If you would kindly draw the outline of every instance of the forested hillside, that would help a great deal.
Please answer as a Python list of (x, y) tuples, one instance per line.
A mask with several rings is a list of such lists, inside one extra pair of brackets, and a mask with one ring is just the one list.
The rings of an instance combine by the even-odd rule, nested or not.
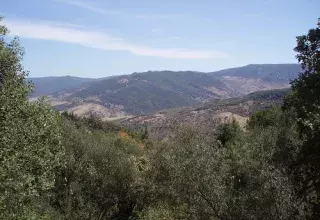
[(31, 78), (27, 78), (27, 80), (33, 83), (35, 88), (33, 92), (30, 94), (32, 97), (36, 97), (49, 95), (56, 92), (67, 89), (81, 88), (84, 84), (90, 82), (95, 81), (95, 79), (84, 78), (68, 76), (63, 76), (65, 77), (51, 77)]
[(242, 67), (228, 69), (210, 73), (211, 74), (215, 76), (228, 76), (249, 78), (257, 78), (261, 79), (265, 81), (277, 82), (281, 81), (288, 82), (293, 79), (297, 77), (297, 73), (301, 71), (301, 67), (299, 65), (295, 64), (262, 64), (264, 65), (258, 64), (252, 64)]
[(205, 132), (211, 129), (214, 129), (222, 123), (231, 123), (234, 119), (240, 126), (245, 127), (250, 115), (257, 111), (275, 107), (280, 107), (283, 103), (283, 99), (290, 91), (290, 89), (280, 89), (278, 90), (271, 90), (255, 92), (239, 98), (219, 99), (200, 105), (178, 108), (165, 109), (154, 113), (145, 115), (129, 117), (113, 121), (114, 122), (132, 130), (140, 131), (147, 128), (150, 138), (160, 140), (168, 137), (177, 126), (186, 126), (191, 127), (198, 132)]
[[(92, 82), (82, 83), (76, 86), (80, 79), (74, 78), (66, 78), (64, 83), (54, 86), (59, 81), (52, 80), (52, 86), (47, 86), (48, 79), (37, 79), (35, 85), (35, 94), (39, 93), (37, 86), (41, 89), (44, 86), (47, 90), (52, 87), (57, 88), (65, 85), (70, 84), (70, 88), (64, 88), (51, 93), (49, 97), (52, 106), (56, 109), (62, 111), (69, 111), (81, 116), (87, 116), (94, 114), (103, 119), (109, 119), (131, 115), (136, 115), (149, 114), (163, 109), (194, 105), (209, 102), (215, 99), (224, 99), (234, 97), (238, 97), (252, 92), (273, 89), (289, 88), (289, 81), (297, 76), (301, 68), (298, 64), (279, 64), (275, 65), (267, 64), (265, 65), (250, 65), (243, 67), (224, 70), (212, 73), (207, 73), (188, 71), (175, 72), (171, 71), (152, 71), (141, 73), (134, 73), (130, 75), (116, 76), (103, 79), (97, 79)], [(81, 81), (85, 81), (89, 79), (81, 79)]]
[[(169, 136), (164, 140), (150, 139), (147, 125), (139, 131), (132, 131), (125, 127), (102, 121), (94, 116), (82, 118), (68, 113), (62, 113), (52, 110), (44, 100), (29, 102), (29, 96), (33, 86), (26, 81), (27, 73), (21, 64), (24, 54), (17, 38), (9, 42), (7, 36), (8, 30), (4, 25), (0, 24), (0, 202), (0, 219), (9, 220), (49, 219), (74, 220), (185, 220), (233, 220), (237, 219), (266, 220), (316, 220), (320, 218), (320, 55), (320, 19), (317, 27), (309, 30), (308, 35), (297, 36), (297, 45), (294, 49), (302, 69), (298, 77), (291, 82), (291, 90), (251, 94), (242, 100), (236, 99), (205, 105), (193, 111), (199, 112), (214, 108), (242, 108), (241, 103), (254, 102), (256, 107), (263, 100), (266, 108), (261, 110), (249, 109), (248, 120), (244, 125), (238, 123), (237, 118), (202, 131), (187, 124), (174, 124)], [(129, 80), (140, 77), (148, 81), (148, 76), (133, 74)], [(195, 74), (199, 81), (207, 82), (207, 78)], [(140, 83), (136, 94), (145, 88)], [(103, 90), (103, 84), (97, 88), (97, 93)], [(115, 92), (118, 85), (109, 84)], [(276, 99), (275, 106), (268, 105)], [(119, 83), (129, 83), (124, 79)], [(174, 84), (169, 90), (176, 89)], [(189, 83), (187, 77), (184, 82)]]

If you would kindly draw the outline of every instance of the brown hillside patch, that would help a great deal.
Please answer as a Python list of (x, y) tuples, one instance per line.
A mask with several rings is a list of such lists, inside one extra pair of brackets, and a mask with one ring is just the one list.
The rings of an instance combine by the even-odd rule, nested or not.
[(129, 137), (128, 133), (127, 133), (123, 131), (119, 131), (118, 134), (121, 138), (128, 138)]

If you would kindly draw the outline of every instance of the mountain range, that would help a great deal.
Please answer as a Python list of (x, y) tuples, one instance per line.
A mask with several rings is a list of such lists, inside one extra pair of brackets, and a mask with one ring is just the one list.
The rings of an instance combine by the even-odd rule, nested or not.
[(301, 69), (300, 65), (296, 64), (252, 64), (246, 66), (207, 73), (191, 71), (153, 71), (96, 79), (72, 77), (71, 76), (59, 77), (29, 78), (34, 84), (35, 92), (30, 96), (34, 98), (45, 95), (52, 106), (57, 110), (73, 112), (76, 114), (85, 116), (93, 114), (105, 119), (115, 119), (124, 117), (142, 115), (165, 109), (187, 106), (194, 106), (214, 100), (238, 97), (257, 91), (286, 88), (289, 87), (289, 82), (297, 76)]
[(64, 76), (62, 77), (48, 77), (28, 78), (29, 82), (30, 80), (34, 85), (35, 89), (33, 93), (30, 95), (33, 97), (49, 95), (56, 92), (67, 89), (72, 89), (77, 88), (86, 83), (94, 81), (96, 79), (84, 78), (69, 76)]

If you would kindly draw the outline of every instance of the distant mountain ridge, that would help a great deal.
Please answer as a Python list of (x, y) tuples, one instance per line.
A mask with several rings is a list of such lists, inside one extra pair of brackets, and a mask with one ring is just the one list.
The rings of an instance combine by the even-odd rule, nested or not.
[[(81, 115), (95, 114), (102, 118), (112, 118), (123, 117), (127, 115), (139, 115), (146, 114), (164, 109), (186, 106), (195, 105), (217, 99), (222, 99), (242, 96), (257, 91), (286, 88), (289, 87), (289, 81), (297, 76), (301, 69), (300, 65), (296, 64), (253, 64), (242, 67), (234, 68), (214, 72), (206, 73), (191, 71), (151, 71), (145, 72), (99, 79), (85, 79), (74, 77), (55, 79), (51, 80), (46, 77), (43, 83), (40, 77), (36, 83), (36, 94), (41, 94), (43, 89), (39, 91), (39, 85), (41, 89), (46, 85), (52, 83), (53, 92), (49, 94), (50, 100), (54, 108), (62, 111), (65, 110)], [(56, 83), (60, 83), (64, 80), (63, 84), (55, 86)]]
[(259, 78), (266, 81), (283, 81), (287, 82), (291, 79), (295, 78), (297, 75), (297, 73), (301, 71), (301, 68), (299, 64), (249, 64), (249, 65), (241, 67), (232, 68), (218, 71), (209, 73), (210, 74), (217, 76), (231, 76), (242, 77)]
[(92, 82), (98, 79), (85, 78), (70, 76), (62, 76), (60, 77), (33, 77), (27, 78), (27, 80), (33, 83), (35, 88), (35, 91), (30, 95), (34, 97), (39, 96), (47, 95), (66, 89), (71, 89), (80, 87), (85, 83)]

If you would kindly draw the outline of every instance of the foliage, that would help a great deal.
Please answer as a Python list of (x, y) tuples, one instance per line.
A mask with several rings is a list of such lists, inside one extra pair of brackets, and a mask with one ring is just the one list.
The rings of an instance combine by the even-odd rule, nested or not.
[(281, 109), (276, 107), (275, 107), (264, 110), (262, 110), (254, 112), (250, 117), (250, 119), (248, 122), (248, 128), (250, 129), (261, 128), (265, 128), (269, 126), (275, 125), (280, 119), (282, 115)]
[(272, 89), (274, 90), (260, 91), (251, 93), (246, 96), (245, 95), (245, 99), (250, 100), (262, 100), (260, 99), (266, 100), (270, 99), (271, 100), (276, 100), (280, 99), (282, 100), (286, 94), (288, 94), (290, 91), (290, 89)]
[(319, 125), (320, 101), (319, 97), (320, 91), (320, 26), (314, 29), (310, 29), (307, 35), (297, 36), (297, 45), (295, 51), (298, 53), (296, 57), (301, 64), (303, 70), (296, 79), (291, 82), (293, 94), (292, 93), (291, 100), (286, 100), (288, 101), (287, 105), (294, 107), (296, 110), (299, 121), (301, 132), (308, 135), (314, 135), (313, 132), (319, 129), (320, 123)]
[(187, 217), (185, 216), (181, 216), (182, 211), (181, 208), (171, 207), (165, 204), (156, 204), (158, 205), (153, 205), (155, 206), (145, 208), (138, 216), (138, 219), (143, 220), (156, 220), (154, 219), (161, 220), (168, 220), (183, 219)]
[(59, 119), (58, 115), (54, 112), (41, 100), (37, 102), (33, 103), (28, 102), (27, 96), (31, 90), (31, 85), (25, 83), (25, 77), (27, 73), (22, 67), (21, 62), (24, 52), (20, 46), (17, 37), (8, 43), (3, 39), (8, 30), (4, 26), (0, 26), (0, 74), (1, 78), (0, 97), (0, 180), (1, 184), (0, 189), (0, 219), (14, 219), (20, 217), (20, 212), (24, 213), (32, 201), (42, 195), (53, 186), (54, 180), (54, 170), (61, 165), (61, 159), (63, 155), (63, 151), (60, 141), (60, 134)]
[(317, 28), (309, 30), (308, 35), (297, 36), (297, 46), (294, 48), (297, 53), (297, 58), (303, 69), (298, 78), (291, 82), (292, 88), (292, 94), (285, 99), (284, 109), (292, 109), (295, 113), (297, 117), (298, 128), (303, 144), (298, 156), (297, 160), (293, 166), (293, 174), (294, 172), (297, 187), (302, 198), (313, 204), (313, 214), (312, 219), (320, 219), (320, 178), (319, 174), (320, 164), (320, 51), (320, 21)]
[(216, 138), (216, 140), (220, 142), (223, 147), (226, 147), (227, 144), (233, 141), (240, 135), (241, 135), (241, 129), (238, 123), (233, 119), (232, 123), (222, 124), (218, 126), (215, 132)]
[(161, 201), (166, 202), (171, 207), (177, 208), (182, 206), (186, 209), (179, 209), (184, 217), (176, 219), (305, 219), (307, 206), (301, 204), (295, 193), (294, 188), (286, 171), (274, 161), (277, 155), (278, 133), (274, 126), (258, 133), (242, 133), (241, 137), (230, 143), (227, 148), (221, 148), (213, 136), (208, 135), (202, 136), (190, 130), (183, 130), (178, 132), (173, 140), (164, 145), (156, 146), (150, 153), (150, 166), (148, 174), (148, 181), (152, 180), (153, 187), (147, 188), (145, 192), (150, 193), (151, 204)]
[[(68, 219), (125, 219), (132, 215), (134, 209), (137, 201), (140, 162), (142, 154), (140, 148), (133, 142), (124, 141), (114, 132), (112, 132), (107, 128), (109, 124), (100, 121), (100, 125), (93, 124), (91, 119), (81, 119), (68, 116), (64, 118), (62, 125), (63, 133), (63, 144), (66, 149), (66, 166), (57, 172), (59, 177), (53, 190), (53, 197), (52, 204)], [(103, 127), (103, 130), (98, 129)]]

